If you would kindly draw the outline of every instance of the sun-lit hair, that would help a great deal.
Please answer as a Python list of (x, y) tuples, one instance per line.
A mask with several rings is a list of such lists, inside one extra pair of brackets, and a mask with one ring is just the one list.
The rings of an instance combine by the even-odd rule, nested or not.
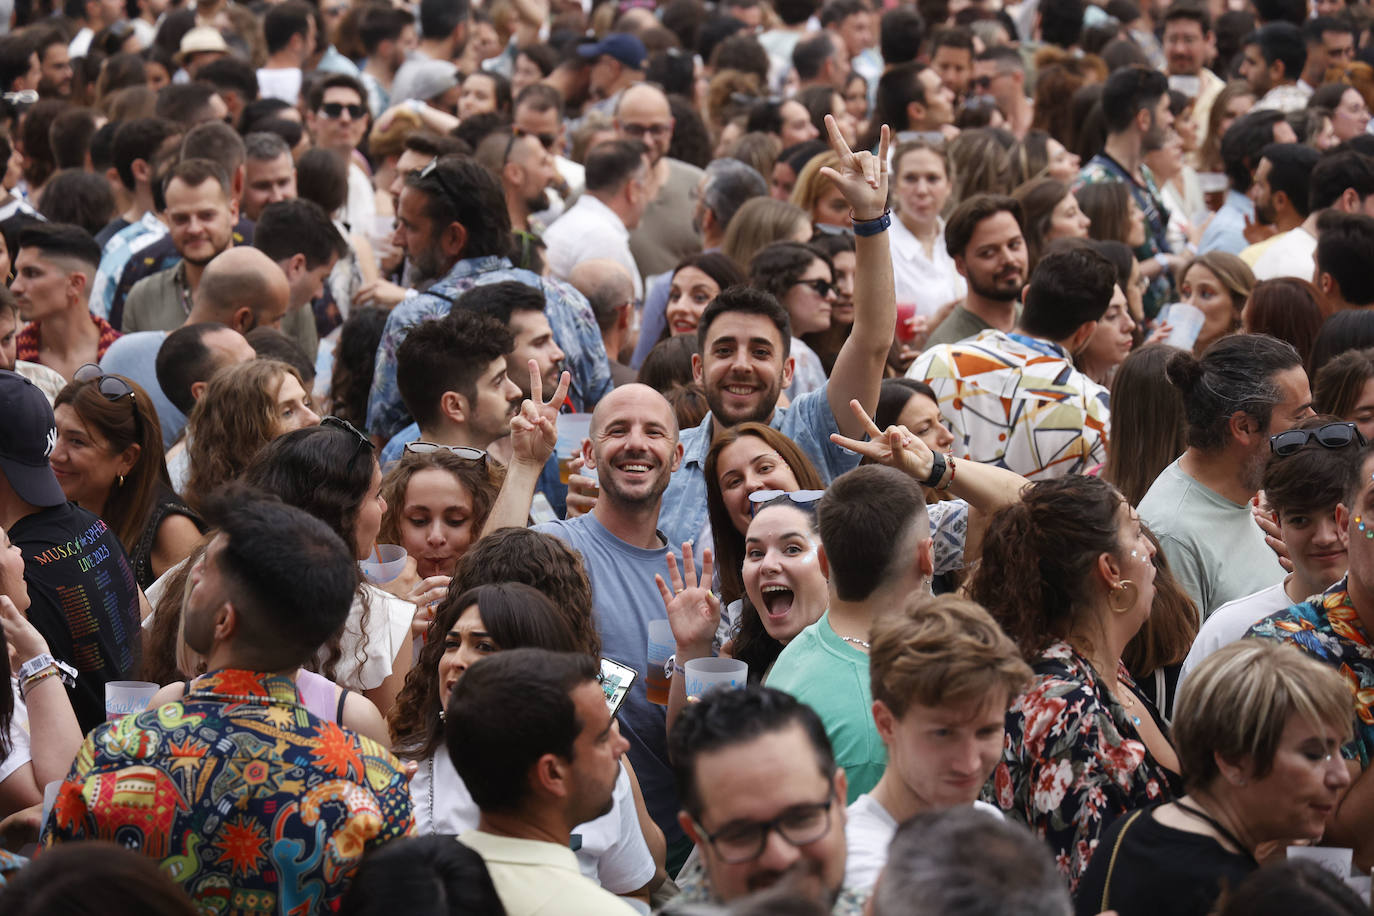
[(473, 516), (470, 523), (474, 532), (479, 532), (484, 524), (504, 480), (504, 469), (490, 460), (483, 462), (464, 459), (446, 450), (421, 454), (407, 453), (386, 472), (380, 492), (388, 507), (378, 534), (378, 543), (400, 544), (400, 522), (405, 503), (406, 492), (411, 479), (416, 473), (427, 470), (442, 470), (451, 473), (472, 498)]

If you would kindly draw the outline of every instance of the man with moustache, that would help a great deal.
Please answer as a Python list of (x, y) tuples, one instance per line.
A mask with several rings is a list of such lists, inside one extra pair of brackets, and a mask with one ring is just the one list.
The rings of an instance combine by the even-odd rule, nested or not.
[[(1062, 244), (1041, 258), (1027, 288), (1024, 310), (1011, 333), (989, 328), (971, 340), (929, 348), (912, 365), (906, 377), (927, 383), (935, 391), (942, 418), (955, 438), (954, 450), (958, 457), (1004, 467), (1032, 480), (1082, 473), (1105, 460), (1109, 426), (1108, 391), (1075, 368), (1072, 355), (1088, 341), (1112, 301), (1126, 305), (1112, 263), (1090, 246)], [(970, 295), (976, 289), (970, 276)]]
[(418, 424), (392, 438), (380, 456), (383, 465), (399, 458), (413, 439), (445, 446), (488, 450), (492, 443), (508, 434), (510, 421), (519, 407), (522, 391), (508, 375), (508, 359), (514, 347), (514, 337), (506, 325), (491, 316), (457, 308), (445, 318), (424, 323), (412, 330), (397, 350), (397, 382), (406, 407)]
[(968, 283), (968, 295), (933, 331), (927, 341), (927, 347), (955, 343), (990, 329), (1010, 332), (1015, 325), (1016, 309), (1028, 271), (1028, 253), (1022, 229), (1023, 213), (1020, 203), (1013, 198), (1001, 195), (977, 194), (962, 202), (950, 217), (945, 228), (945, 244), (958, 272)]

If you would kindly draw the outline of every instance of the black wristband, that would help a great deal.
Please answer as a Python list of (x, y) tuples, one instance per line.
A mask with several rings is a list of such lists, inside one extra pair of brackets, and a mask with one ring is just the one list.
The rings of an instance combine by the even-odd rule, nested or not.
[(946, 472), (946, 463), (944, 457), (938, 452), (932, 451), (932, 467), (930, 476), (921, 482), (924, 487), (929, 488), (934, 488), (940, 483)]

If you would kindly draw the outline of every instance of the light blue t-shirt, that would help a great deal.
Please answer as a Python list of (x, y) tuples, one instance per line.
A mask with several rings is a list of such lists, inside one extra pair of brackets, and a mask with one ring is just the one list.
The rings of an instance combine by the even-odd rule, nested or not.
[(146, 391), (151, 399), (161, 426), (164, 449), (171, 448), (187, 423), (187, 417), (164, 395), (157, 378), (155, 368), (158, 351), (168, 335), (167, 331), (147, 331), (124, 334), (112, 344), (98, 364), (105, 373), (123, 376), (136, 382)]
[(651, 817), (663, 829), (670, 844), (683, 835), (677, 820), (679, 805), (667, 751), (665, 708), (648, 702), (646, 690), (648, 625), (650, 620), (667, 620), (666, 610), (653, 577), (666, 574), (667, 545), (651, 550), (634, 547), (609, 532), (591, 513), (573, 519), (536, 525), (534, 530), (559, 537), (580, 553), (592, 587), (594, 617), (602, 642), (603, 656), (635, 669), (638, 675), (619, 715), (620, 732), (630, 742), (629, 754)]

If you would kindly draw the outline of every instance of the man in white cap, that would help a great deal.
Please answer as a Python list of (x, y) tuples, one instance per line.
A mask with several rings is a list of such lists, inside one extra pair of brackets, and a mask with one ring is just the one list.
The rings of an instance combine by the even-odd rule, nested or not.
[(202, 26), (193, 28), (182, 37), (178, 52), (175, 56), (175, 62), (184, 69), (190, 78), (194, 79), (201, 68), (229, 54), (230, 50), (219, 30), (212, 27)]

